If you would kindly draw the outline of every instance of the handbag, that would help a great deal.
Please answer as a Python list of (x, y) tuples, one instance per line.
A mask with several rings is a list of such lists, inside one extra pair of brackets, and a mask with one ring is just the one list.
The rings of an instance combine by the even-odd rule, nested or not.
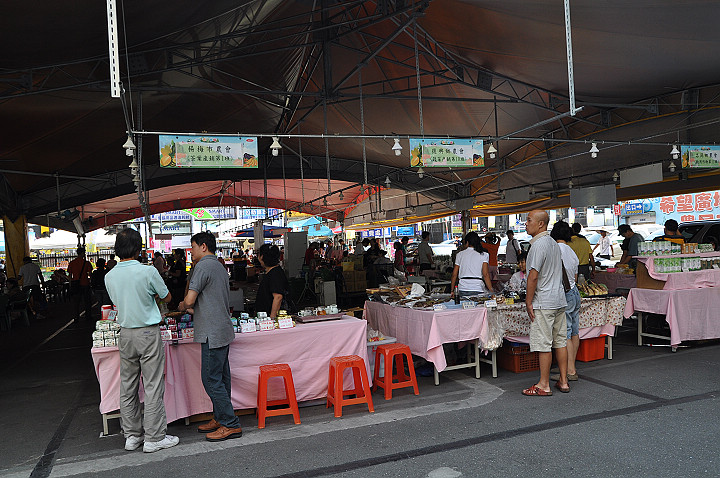
[(561, 262), (562, 266), (562, 279), (564, 291), (567, 293), (568, 292), (572, 289), (564, 266), (564, 263)]

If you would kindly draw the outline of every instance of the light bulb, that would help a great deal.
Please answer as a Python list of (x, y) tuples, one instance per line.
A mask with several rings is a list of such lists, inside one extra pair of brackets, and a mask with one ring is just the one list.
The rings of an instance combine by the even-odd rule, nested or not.
[(270, 147), (273, 156), (278, 156), (279, 152), (279, 151), (282, 147), (279, 142), (279, 138), (274, 136), (273, 141)]
[(497, 151), (493, 144), (491, 143), (487, 151), (488, 154), (491, 159), (494, 159)]
[(402, 150), (402, 146), (400, 144), (400, 140), (397, 138), (395, 138), (394, 141), (394, 145), (392, 146), (392, 150), (393, 150), (396, 156), (400, 156)]
[(613, 172), (615, 173), (613, 174), (612, 178), (614, 182), (618, 182), (619, 178), (619, 176), (617, 172)]
[(424, 172), (422, 167), (421, 166), (418, 170), (418, 176), (421, 180), (424, 176)]
[(344, 200), (344, 196), (342, 190), (339, 195), (339, 200), (342, 200), (340, 201)]
[(568, 183), (568, 189), (572, 189), (573, 187), (573, 182), (571, 178)]
[(680, 152), (677, 147), (677, 145), (673, 145), (673, 147), (670, 154), (671, 154), (673, 160), (674, 159), (678, 159), (680, 154)]
[(599, 150), (597, 147), (597, 143), (592, 143), (592, 146), (589, 152), (591, 153), (591, 157), (594, 158), (596, 158), (599, 152)]
[(387, 177), (386, 175), (385, 184), (388, 188), (391, 184), (391, 181), (388, 175)]
[(676, 166), (674, 162), (672, 160), (669, 165), (669, 171), (671, 172), (675, 172), (676, 168)]

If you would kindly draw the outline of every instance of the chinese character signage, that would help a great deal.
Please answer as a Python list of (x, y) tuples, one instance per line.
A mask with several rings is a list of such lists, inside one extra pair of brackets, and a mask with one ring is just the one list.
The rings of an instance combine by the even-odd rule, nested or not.
[(625, 205), (625, 211), (626, 215), (642, 214), (643, 212), (643, 206), (642, 202), (626, 202)]
[(411, 167), (477, 167), (484, 166), (483, 140), (457, 139), (409, 138), (411, 161)]
[(633, 210), (641, 209), (634, 214), (654, 212), (656, 224), (663, 224), (666, 220), (673, 219), (680, 222), (698, 221), (720, 219), (720, 191), (710, 191), (692, 194), (685, 194), (648, 199), (640, 201), (626, 202), (623, 208), (626, 215), (633, 214)]
[(159, 135), (160, 157), (160, 167), (220, 168), (258, 168), (258, 154), (257, 137), (210, 137), (174, 135)]
[(687, 146), (681, 146), (682, 162), (682, 168), (720, 168), (720, 146), (703, 145)]

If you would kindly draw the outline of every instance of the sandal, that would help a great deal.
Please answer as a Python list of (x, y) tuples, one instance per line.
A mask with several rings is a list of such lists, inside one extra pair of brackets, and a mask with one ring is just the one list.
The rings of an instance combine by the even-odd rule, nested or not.
[(551, 391), (545, 391), (539, 388), (535, 385), (533, 385), (533, 386), (529, 388), (522, 391), (522, 394), (528, 396), (552, 396), (553, 392)]
[(569, 386), (561, 387), (559, 382), (556, 382), (555, 384), (555, 388), (559, 390), (560, 392), (564, 393), (568, 393), (570, 392), (570, 388)]

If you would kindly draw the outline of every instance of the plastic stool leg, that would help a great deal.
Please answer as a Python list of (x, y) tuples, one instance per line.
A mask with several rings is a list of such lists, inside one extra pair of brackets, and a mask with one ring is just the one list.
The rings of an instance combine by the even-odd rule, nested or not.
[(299, 412), (293, 380), (291, 375), (285, 377), (285, 388), (289, 406), (291, 412), (296, 425), (302, 424), (299, 417)]
[(344, 400), (343, 393), (344, 383), (343, 379), (344, 371), (344, 365), (338, 365), (335, 370), (334, 387), (334, 417), (342, 417), (343, 398)]
[(403, 353), (399, 353), (395, 355), (395, 361), (398, 381), (406, 381), (409, 377), (405, 373), (405, 368), (403, 362)]
[(352, 367), (354, 388), (352, 392), (357, 398), (361, 398), (365, 396), (365, 391), (362, 385), (362, 380), (359, 367), (355, 366)]
[(373, 377), (373, 382), (372, 391), (377, 390), (377, 384), (380, 378), (379, 376), (380, 366), (380, 360), (382, 356), (382, 352), (376, 348), (375, 353), (374, 368)]
[(329, 366), (328, 388), (327, 397), (326, 408), (330, 407), (331, 401), (334, 405), (334, 401), (332, 395), (334, 391), (334, 378), (335, 368), (333, 363), (331, 362)]
[(374, 407), (370, 391), (369, 383), (366, 369), (363, 365), (360, 368), (360, 373), (362, 385), (365, 393), (365, 397), (367, 401), (369, 412), (374, 413)]
[(413, 389), (415, 395), (419, 395), (419, 390), (413, 363), (411, 354), (405, 351), (405, 356), (408, 363), (408, 368), (410, 376), (410, 379), (412, 383)]
[(258, 428), (261, 429), (265, 427), (266, 414), (267, 410), (267, 376), (261, 372), (259, 380), (258, 393), (258, 405), (257, 409), (258, 421)]

